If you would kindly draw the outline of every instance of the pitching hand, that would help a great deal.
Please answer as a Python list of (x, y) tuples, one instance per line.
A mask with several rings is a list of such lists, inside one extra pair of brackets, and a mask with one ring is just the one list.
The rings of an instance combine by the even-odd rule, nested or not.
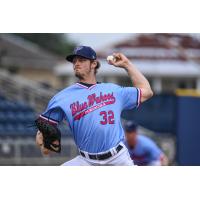
[(113, 55), (115, 58), (115, 60), (110, 60), (107, 62), (111, 65), (113, 65), (117, 67), (124, 68), (126, 69), (130, 64), (130, 62), (128, 58), (123, 54), (121, 53), (113, 53)]

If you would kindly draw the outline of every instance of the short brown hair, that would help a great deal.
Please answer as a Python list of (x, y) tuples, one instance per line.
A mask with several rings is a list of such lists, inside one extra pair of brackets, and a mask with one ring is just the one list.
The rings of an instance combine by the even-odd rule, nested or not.
[(91, 62), (92, 62), (96, 61), (97, 63), (95, 70), (95, 74), (97, 74), (98, 70), (99, 69), (101, 65), (99, 61), (97, 60), (91, 60)]
[(97, 65), (95, 69), (95, 75), (97, 73), (99, 68), (100, 68), (101, 65), (99, 61), (97, 61)]

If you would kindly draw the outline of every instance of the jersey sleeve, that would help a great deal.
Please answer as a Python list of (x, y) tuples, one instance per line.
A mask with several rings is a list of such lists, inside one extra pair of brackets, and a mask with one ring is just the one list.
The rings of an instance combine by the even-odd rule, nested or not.
[(152, 162), (153, 161), (160, 161), (160, 158), (163, 153), (161, 150), (155, 143), (151, 142), (151, 145), (149, 146), (149, 150)]
[(65, 116), (64, 112), (60, 106), (59, 106), (58, 102), (54, 96), (49, 102), (47, 107), (45, 111), (40, 115), (40, 119), (41, 118), (50, 122), (54, 124), (57, 124), (63, 120)]
[(118, 94), (120, 99), (122, 103), (122, 107), (123, 111), (125, 109), (131, 109), (139, 107), (141, 100), (141, 90), (139, 88), (131, 87), (120, 87), (116, 90), (118, 90)]

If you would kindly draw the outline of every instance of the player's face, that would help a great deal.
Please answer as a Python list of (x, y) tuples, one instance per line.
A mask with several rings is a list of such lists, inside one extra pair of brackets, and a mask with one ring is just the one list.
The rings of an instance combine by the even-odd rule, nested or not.
[(85, 58), (76, 56), (73, 60), (73, 66), (75, 74), (75, 76), (79, 78), (80, 79), (82, 79), (92, 72), (93, 67), (92, 64), (90, 60)]
[(130, 148), (134, 148), (135, 144), (136, 144), (137, 136), (137, 132), (136, 131), (132, 131), (130, 132), (126, 132), (126, 136), (127, 144), (128, 144)]

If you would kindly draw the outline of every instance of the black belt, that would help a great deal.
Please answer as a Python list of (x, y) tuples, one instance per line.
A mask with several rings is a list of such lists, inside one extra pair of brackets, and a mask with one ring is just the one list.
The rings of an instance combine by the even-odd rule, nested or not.
[[(112, 154), (110, 150), (109, 152), (101, 154), (88, 154), (89, 158), (95, 160), (104, 160), (109, 158), (112, 157)], [(115, 149), (117, 154), (122, 148), (123, 150), (123, 146), (119, 144)], [(85, 153), (83, 151), (79, 151), (82, 156), (85, 157), (86, 157)]]

